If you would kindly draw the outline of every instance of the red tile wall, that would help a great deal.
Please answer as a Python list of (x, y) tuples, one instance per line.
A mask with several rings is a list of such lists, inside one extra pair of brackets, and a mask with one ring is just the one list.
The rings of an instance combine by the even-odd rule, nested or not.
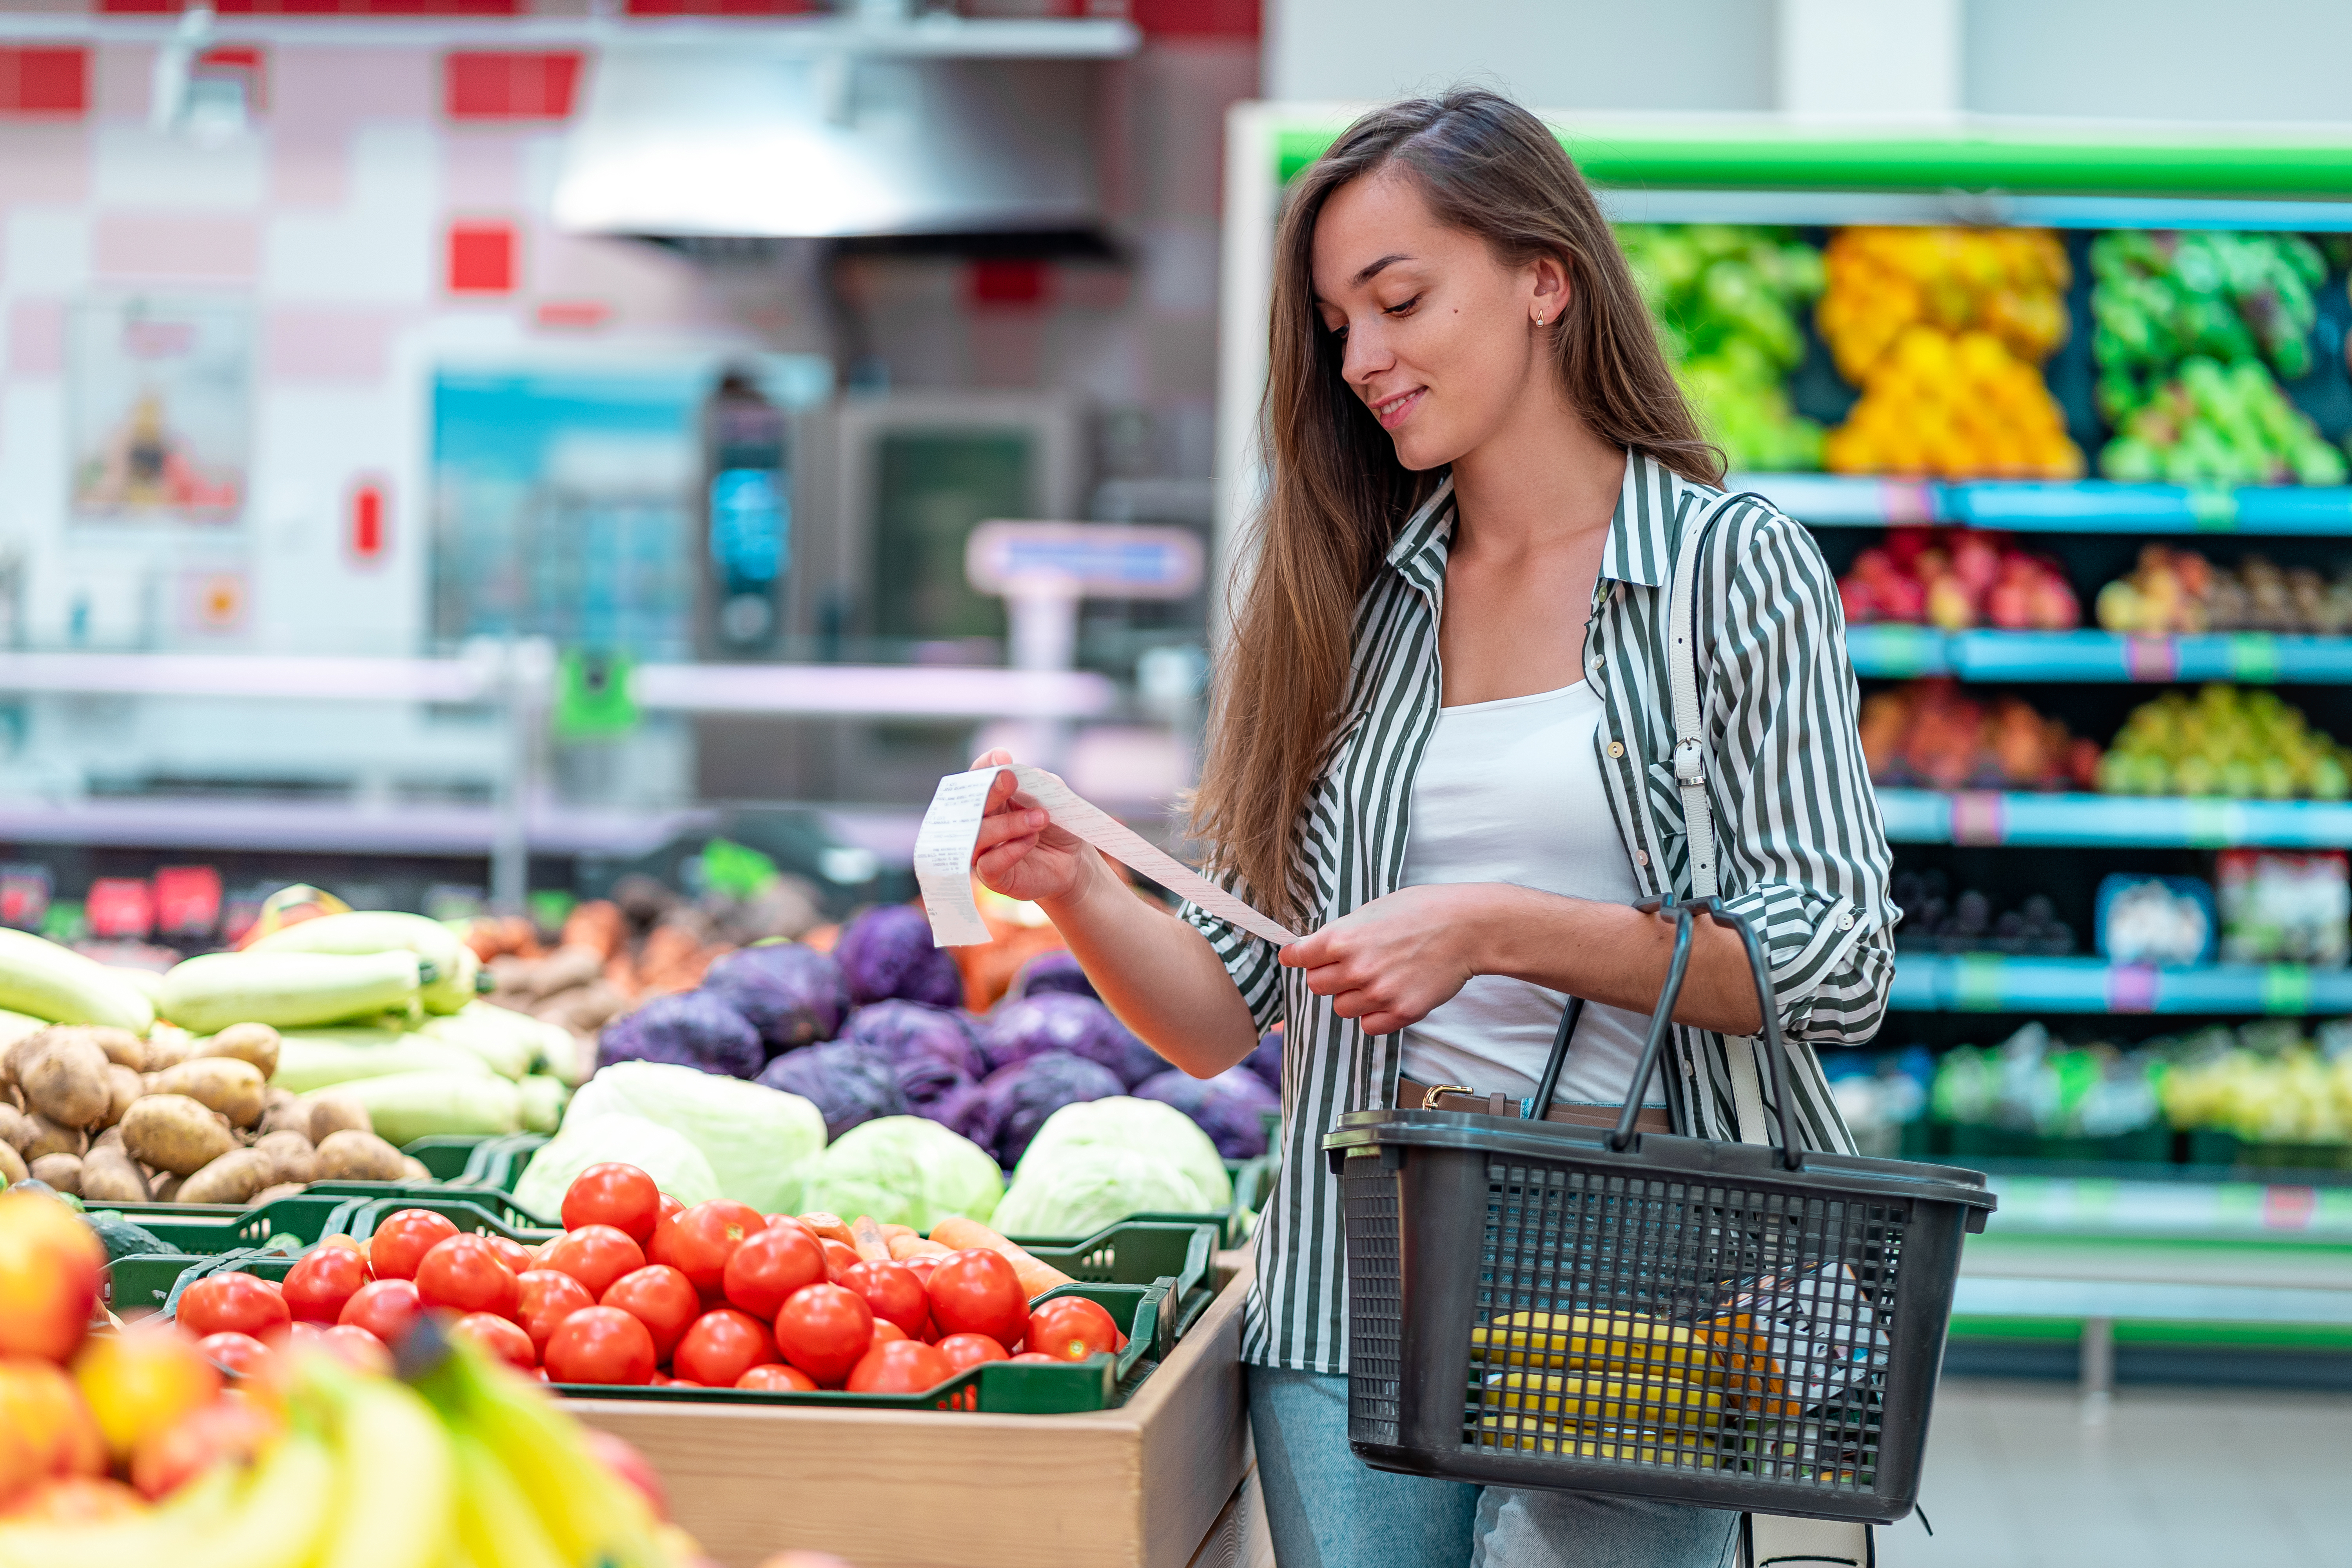
[(37, 115), (81, 115), (89, 107), (89, 54), (86, 48), (75, 47), (0, 47), (0, 114), (15, 116)]
[(572, 114), (583, 58), (579, 52), (453, 51), (444, 58), (446, 113), (453, 120), (562, 120)]

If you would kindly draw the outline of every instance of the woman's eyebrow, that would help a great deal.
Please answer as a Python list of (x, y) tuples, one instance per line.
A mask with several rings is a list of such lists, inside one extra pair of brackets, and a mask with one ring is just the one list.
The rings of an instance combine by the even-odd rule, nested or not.
[(1372, 262), (1357, 273), (1351, 280), (1351, 286), (1360, 286), (1394, 263), (1412, 258), (1401, 253), (1392, 253)]

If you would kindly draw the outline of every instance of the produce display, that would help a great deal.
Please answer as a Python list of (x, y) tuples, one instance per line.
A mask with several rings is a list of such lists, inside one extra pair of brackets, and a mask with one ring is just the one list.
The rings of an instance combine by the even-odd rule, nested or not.
[(2090, 245), (2095, 357), (2100, 372), (2102, 412), (2119, 421), (2185, 358), (2199, 354), (2224, 363), (2261, 360), (2289, 380), (2301, 378), (2314, 367), (2310, 338), (2317, 319), (2315, 292), (2324, 282), (2327, 266), (2318, 247), (2298, 235), (2263, 232), (2113, 230), (2101, 234)]
[(2055, 560), (2020, 550), (2003, 534), (1966, 530), (1906, 527), (1890, 529), (1882, 546), (1862, 551), (1838, 585), (1848, 624), (1926, 623), (1951, 632), (1985, 625), (2008, 629), (2071, 630), (2081, 623), (2081, 605)]
[(2217, 920), (2211, 888), (2200, 879), (2118, 873), (2103, 879), (2096, 896), (2095, 917), (2099, 952), (2111, 963), (2158, 966), (2181, 966), (2210, 963), (2215, 955)]
[(1792, 471), (1819, 468), (1822, 459), (1822, 428), (1795, 412), (1783, 384), (1805, 355), (1799, 310), (1824, 287), (1822, 255), (1781, 229), (1702, 224), (1684, 226), (1622, 225), (1616, 231), (1675, 372), (1709, 437), (1722, 447), (1733, 469)]
[(2029, 895), (2015, 909), (2000, 910), (1993, 898), (1978, 889), (1963, 887), (1955, 894), (1943, 870), (1931, 869), (1925, 872), (1900, 871), (1894, 879), (1893, 897), (1904, 918), (1896, 932), (1896, 950), (1948, 953), (1984, 952), (2042, 957), (2068, 956), (2077, 950), (2076, 932), (2057, 916), (2053, 901), (2042, 894)]
[(2096, 742), (2071, 735), (2063, 721), (2040, 715), (2022, 699), (2007, 695), (1985, 702), (1966, 695), (1958, 683), (1942, 677), (1912, 681), (1865, 698), (1860, 718), (1860, 736), (1874, 780), (1884, 784), (1948, 789), (1977, 787), (2019, 790), (2081, 790), (2105, 776)]
[(2072, 271), (2061, 244), (2047, 231), (1857, 227), (1840, 231), (1825, 251), (1826, 284), (1815, 319), (1842, 375), (1863, 393), (1846, 418), (1823, 442), (1824, 465), (1836, 472), (2071, 479), (2085, 468), (2038, 368), (2069, 334), (2063, 295)]
[(2222, 924), (2221, 961), (2239, 963), (2300, 963), (2320, 968), (2343, 968), (2352, 962), (2352, 879), (2345, 853), (2292, 854), (2238, 848), (2218, 856), (2217, 901)]
[(1964, 1045), (1945, 1052), (1937, 1061), (1927, 1107), (1937, 1121), (1995, 1128), (2053, 1138), (2113, 1138), (2151, 1126), (2163, 1117), (2158, 1090), (2164, 1077), (2162, 1048), (2125, 1049), (2105, 1042), (2063, 1046), (2040, 1024), (2032, 1022), (1990, 1050)]
[(2342, 572), (2332, 584), (2309, 567), (2280, 568), (2260, 554), (2247, 553), (2234, 569), (2215, 565), (2200, 551), (2151, 543), (2143, 547), (2134, 571), (2101, 588), (2095, 607), (2099, 626), (2105, 630), (2134, 635), (2196, 634), (2211, 631), (2256, 630), (2305, 635), (2341, 635), (2352, 629), (2352, 571)]
[[(105, 1253), (91, 1232), (58, 1197), (19, 1191), (0, 1200), (0, 1563), (321, 1564), (435, 1568), (441, 1564), (612, 1563), (623, 1568), (683, 1568), (702, 1559), (695, 1542), (665, 1521), (659, 1483), (626, 1443), (584, 1430), (459, 1325), (445, 1340), (430, 1322), (395, 1334), (403, 1376), (385, 1341), (360, 1326), (320, 1327), (298, 1293), (236, 1274), (176, 1321), (90, 1328)], [(340, 1245), (326, 1250), (357, 1263), (360, 1255)]]
[(2303, 712), (2268, 689), (2248, 690), (2218, 683), (2204, 686), (2194, 698), (2170, 691), (2134, 709), (2096, 768), (2096, 788), (2112, 794), (2247, 798), (2343, 800), (2352, 792), (2352, 752), (2310, 726)]
[(2306, 1038), (2292, 1021), (2267, 1020), (2234, 1030), (2213, 1028), (2173, 1045), (2158, 1086), (2166, 1116), (2176, 1129), (2222, 1131), (2252, 1144), (2352, 1145), (2352, 1019), (2321, 1025), (2315, 1038)]
[(2268, 368), (2249, 359), (2227, 366), (2200, 354), (2182, 362), (2177, 377), (2165, 381), (2116, 422), (2119, 436), (2101, 452), (2100, 470), (2106, 479), (2127, 482), (2160, 481), (2182, 485), (2343, 484), (2347, 472), (2344, 454), (2327, 443), (2312, 419), (2291, 403)]

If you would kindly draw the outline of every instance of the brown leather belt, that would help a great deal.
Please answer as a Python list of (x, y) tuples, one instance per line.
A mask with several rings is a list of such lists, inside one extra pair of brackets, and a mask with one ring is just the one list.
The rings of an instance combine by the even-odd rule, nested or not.
[[(1395, 1101), (1400, 1109), (1423, 1109), (1516, 1118), (1520, 1114), (1520, 1101), (1499, 1092), (1483, 1095), (1461, 1085), (1425, 1086), (1400, 1076)], [(1622, 1113), (1622, 1108), (1556, 1101), (1546, 1110), (1543, 1120), (1580, 1126), (1613, 1130)], [(1672, 1134), (1672, 1124), (1664, 1106), (1645, 1106), (1639, 1111), (1634, 1125), (1636, 1131)]]

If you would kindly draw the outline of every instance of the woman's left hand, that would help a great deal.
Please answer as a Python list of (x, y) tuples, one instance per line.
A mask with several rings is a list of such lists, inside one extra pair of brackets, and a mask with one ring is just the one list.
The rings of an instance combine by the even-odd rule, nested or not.
[(1331, 998), (1339, 1016), (1359, 1019), (1367, 1035), (1384, 1036), (1411, 1026), (1455, 995), (1477, 970), (1473, 963), (1480, 924), (1496, 889), (1484, 883), (1410, 886), (1368, 903), (1280, 951), (1280, 963), (1305, 970), (1310, 991)]

